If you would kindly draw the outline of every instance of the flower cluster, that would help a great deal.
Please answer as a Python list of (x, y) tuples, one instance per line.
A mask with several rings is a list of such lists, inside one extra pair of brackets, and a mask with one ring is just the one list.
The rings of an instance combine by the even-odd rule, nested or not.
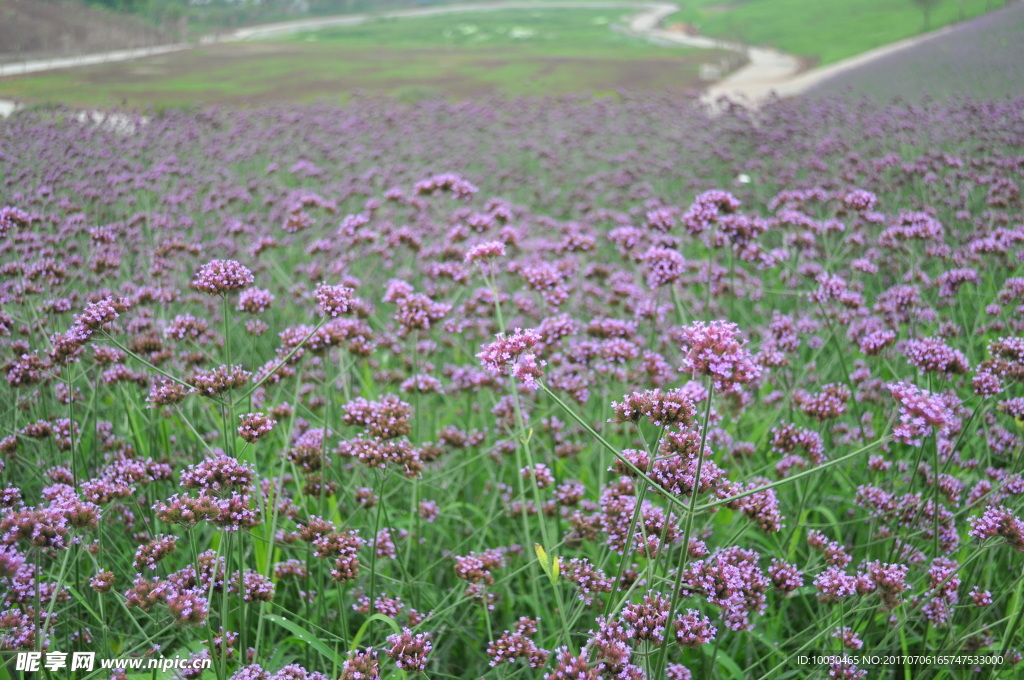
[(546, 662), (550, 652), (540, 648), (533, 642), (532, 637), (537, 631), (537, 620), (521, 617), (512, 630), (506, 630), (498, 639), (489, 643), (487, 649), (487, 655), (491, 657), (489, 665), (493, 667), (503, 663), (513, 663), (518, 660), (522, 660), (532, 668), (542, 667)]
[(968, 373), (969, 365), (963, 353), (946, 345), (941, 339), (933, 338), (921, 338), (908, 341), (904, 346), (904, 353), (909, 363), (924, 373), (932, 372), (951, 375)]
[(192, 282), (192, 288), (213, 295), (223, 295), (246, 288), (254, 282), (254, 276), (248, 268), (234, 260), (219, 260), (215, 259), (201, 266)]
[(695, 415), (695, 407), (692, 399), (679, 388), (671, 390), (663, 391), (659, 389), (647, 390), (626, 395), (621, 402), (612, 402), (611, 407), (616, 417), (609, 422), (631, 422), (636, 423), (643, 419), (658, 427), (682, 427), (691, 424)]
[(921, 389), (910, 383), (898, 382), (887, 386), (892, 395), (900, 405), (900, 424), (893, 429), (893, 436), (898, 441), (915, 446), (920, 446), (924, 437), (930, 434), (933, 430), (941, 434), (947, 432), (953, 424), (953, 416), (946, 402), (939, 396)]
[(277, 421), (260, 412), (250, 413), (239, 416), (241, 420), (241, 424), (237, 429), (238, 435), (244, 440), (249, 443), (254, 443), (272, 431)]
[(991, 537), (999, 536), (1003, 538), (1017, 551), (1024, 551), (1024, 522), (1005, 507), (1000, 505), (994, 505), (986, 508), (983, 514), (969, 519), (970, 525), (969, 535), (982, 540)]
[(737, 392), (745, 385), (758, 381), (761, 377), (762, 371), (738, 338), (739, 329), (735, 323), (724, 321), (714, 321), (707, 323), (698, 321), (681, 330), (684, 354), (681, 370), (688, 373), (710, 377), (716, 390), (720, 392)]
[(410, 629), (404, 628), (401, 633), (389, 635), (386, 639), (391, 648), (387, 650), (388, 656), (392, 658), (400, 669), (408, 671), (425, 671), (427, 663), (427, 658), (432, 649), (432, 644), (429, 633), (413, 633)]
[(486, 370), (495, 376), (508, 375), (520, 380), (525, 387), (536, 388), (538, 379), (542, 374), (541, 369), (547, 362), (538, 359), (535, 353), (530, 351), (541, 342), (541, 336), (537, 331), (529, 329), (525, 330), (516, 328), (511, 336), (499, 333), (495, 342), (482, 346), (482, 350), (476, 355)]
[(472, 246), (466, 253), (464, 260), (467, 264), (482, 263), (495, 258), (506, 256), (506, 247), (504, 243), (499, 241), (489, 241)]
[(410, 421), (412, 414), (412, 406), (393, 395), (387, 395), (377, 401), (370, 401), (360, 397), (343, 406), (344, 415), (343, 419), (346, 424), (364, 427), (371, 436), (385, 440), (398, 438), (410, 434), (411, 430)]
[(214, 369), (196, 371), (184, 381), (202, 396), (212, 397), (233, 389), (241, 388), (248, 384), (253, 374), (239, 365), (223, 365)]
[(316, 287), (315, 294), (321, 313), (328, 317), (336, 317), (350, 312), (354, 292), (352, 288), (340, 285), (329, 285), (322, 283)]

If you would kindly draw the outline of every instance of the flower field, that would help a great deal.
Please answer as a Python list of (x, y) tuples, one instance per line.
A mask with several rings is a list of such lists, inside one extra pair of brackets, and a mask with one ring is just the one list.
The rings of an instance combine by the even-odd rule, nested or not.
[[(59, 108), (23, 112), (0, 124), (0, 350), (3, 354), (0, 450), (0, 677), (18, 678), (17, 652), (209, 659), (206, 671), (77, 670), (74, 677), (318, 680), (388, 679), (1015, 678), (1024, 643), (1024, 460), (1024, 214), (1021, 197), (1024, 102), (774, 103), (756, 113), (731, 108), (713, 117), (669, 96), (489, 99), (458, 103), (354, 98), (347, 108), (290, 105), (244, 111), (196, 108), (111, 127), (80, 122)], [(69, 671), (42, 668), (23, 677), (73, 677)]]

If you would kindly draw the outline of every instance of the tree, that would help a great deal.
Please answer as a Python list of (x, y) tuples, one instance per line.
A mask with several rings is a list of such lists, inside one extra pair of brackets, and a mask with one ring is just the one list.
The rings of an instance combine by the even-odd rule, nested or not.
[(926, 31), (930, 30), (931, 10), (941, 2), (941, 0), (911, 0), (914, 4), (921, 8), (923, 15), (923, 30)]

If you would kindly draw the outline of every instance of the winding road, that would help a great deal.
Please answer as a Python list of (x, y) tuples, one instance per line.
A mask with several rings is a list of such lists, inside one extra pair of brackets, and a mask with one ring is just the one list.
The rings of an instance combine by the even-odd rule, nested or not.
[[(746, 65), (709, 86), (703, 96), (703, 101), (710, 106), (723, 97), (754, 107), (774, 93), (783, 97), (796, 96), (826, 79), (853, 67), (949, 32), (949, 27), (899, 42), (823, 67), (802, 72), (799, 58), (775, 50), (722, 41), (705, 36), (684, 34), (659, 28), (663, 19), (680, 9), (676, 4), (668, 2), (619, 2), (546, 0), (542, 2), (504, 2), (493, 4), (465, 4), (307, 19), (243, 28), (215, 39), (205, 39), (201, 44), (255, 40), (276, 37), (296, 32), (336, 26), (351, 26), (382, 18), (416, 18), (458, 13), (497, 11), (509, 9), (639, 9), (628, 21), (627, 31), (656, 43), (698, 48), (731, 50), (745, 57)], [(189, 49), (194, 46), (178, 44), (65, 58), (0, 65), (0, 77), (135, 59)], [(16, 102), (0, 99), (0, 117), (9, 115), (18, 108)], [(96, 112), (82, 112), (87, 118), (96, 119)]]

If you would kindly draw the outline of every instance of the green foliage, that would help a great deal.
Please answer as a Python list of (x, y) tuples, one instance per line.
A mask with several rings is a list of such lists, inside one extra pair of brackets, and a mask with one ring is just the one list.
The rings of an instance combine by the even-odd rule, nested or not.
[(941, 0), (912, 0), (913, 4), (917, 5), (921, 9), (923, 16), (923, 30), (927, 31), (930, 29), (931, 23), (930, 17), (933, 9), (941, 4)]

